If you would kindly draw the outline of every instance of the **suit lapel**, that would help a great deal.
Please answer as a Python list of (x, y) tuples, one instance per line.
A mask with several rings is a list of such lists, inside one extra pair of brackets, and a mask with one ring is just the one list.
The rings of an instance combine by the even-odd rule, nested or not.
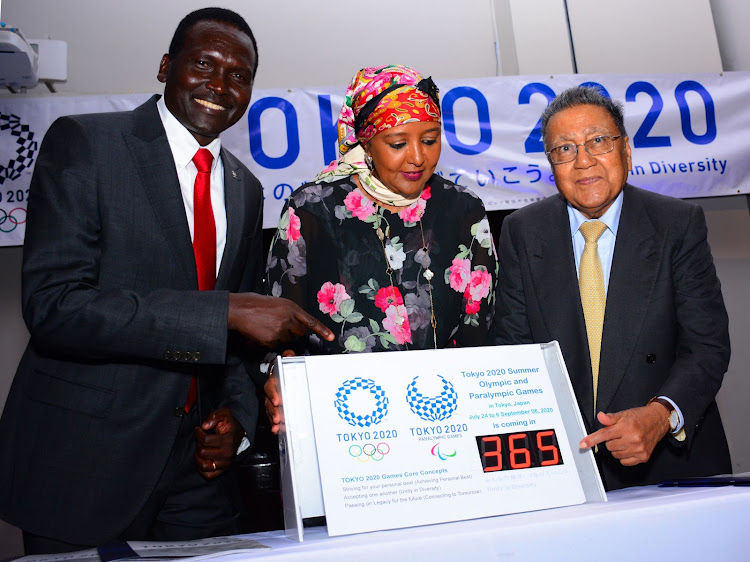
[(632, 360), (639, 333), (638, 327), (642, 325), (649, 306), (650, 298), (660, 265), (660, 251), (657, 234), (639, 195), (631, 186), (626, 185), (624, 189), (623, 207), (617, 234), (609, 283), (603, 332), (598, 395), (598, 410), (607, 411), (624, 377), (629, 364)]
[(230, 282), (232, 275), (232, 265), (241, 262), (239, 254), (243, 230), (243, 222), (245, 218), (246, 196), (244, 185), (244, 173), (234, 157), (222, 148), (221, 154), (224, 170), (224, 180), (225, 202), (227, 222), (227, 232), (225, 248), (217, 278), (216, 288), (225, 289), (230, 286)]
[(541, 220), (532, 245), (529, 258), (531, 273), (541, 312), (550, 337), (557, 340), (563, 351), (569, 376), (577, 395), (584, 419), (590, 424), (593, 418), (593, 386), (585, 325), (579, 291), (568, 216), (565, 199), (558, 195), (551, 202), (549, 214)]
[(197, 289), (197, 278), (195, 261), (186, 214), (173, 157), (156, 105), (159, 96), (155, 96), (134, 110), (135, 127), (133, 136), (125, 134), (125, 141), (129, 148), (146, 194), (153, 208), (166, 239), (173, 248), (175, 259), (183, 271), (189, 287)]

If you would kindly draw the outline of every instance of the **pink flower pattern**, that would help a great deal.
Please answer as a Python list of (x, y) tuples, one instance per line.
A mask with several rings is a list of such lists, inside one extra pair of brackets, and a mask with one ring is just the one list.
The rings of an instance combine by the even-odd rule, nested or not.
[(462, 293), (464, 292), (471, 278), (471, 272), (470, 270), (471, 264), (470, 260), (466, 259), (454, 258), (451, 267), (449, 268), (450, 274), (450, 286), (456, 291)]
[(317, 293), (317, 297), (319, 305), (319, 309), (326, 314), (331, 315), (339, 312), (341, 307), (342, 302), (350, 298), (343, 285), (338, 283), (334, 285), (330, 282), (325, 282)]
[(426, 208), (426, 201), (431, 198), (430, 186), (426, 186), (423, 190), (419, 198), (416, 202), (399, 212), (399, 217), (406, 223), (415, 223), (421, 220)]
[(351, 212), (353, 216), (363, 221), (372, 215), (375, 214), (376, 210), (374, 203), (365, 196), (358, 190), (353, 190), (348, 194), (344, 200), (344, 204), (347, 210)]
[(385, 312), (392, 305), (403, 305), (404, 303), (402, 295), (397, 287), (387, 286), (388, 287), (383, 287), (378, 290), (374, 298), (375, 305), (382, 311)]
[(293, 208), (290, 207), (288, 211), (289, 217), (289, 222), (286, 229), (286, 233), (287, 239), (290, 243), (294, 243), (300, 238), (301, 234), (300, 230), (301, 228), (301, 220), (296, 214)]
[(385, 311), (386, 317), (383, 321), (383, 326), (394, 338), (398, 344), (411, 343), (411, 331), (406, 307), (403, 305), (390, 305)]
[(491, 282), (491, 277), (488, 271), (484, 270), (476, 270), (471, 272), (471, 278), (465, 289), (465, 295), (468, 300), (479, 301), (488, 296)]
[(474, 314), (478, 313), (481, 307), (481, 301), (474, 301), (469, 298), (466, 303), (465, 310), (467, 314)]
[[(432, 289), (458, 306), (454, 341), (479, 341), (479, 333), (490, 319), (481, 313), (484, 306), (491, 306), (491, 294), (494, 281), (495, 251), (488, 251), (486, 239), (489, 233), (484, 219), (471, 228), (473, 237), (468, 232), (456, 241), (452, 237), (444, 249), (455, 254), (440, 256), (440, 246), (445, 234), (430, 223), (425, 225), (425, 241), (431, 251), (426, 255), (418, 249), (419, 221), (424, 219), (428, 200), (431, 206), (443, 204), (443, 192), (435, 185), (435, 202), (427, 185), (417, 201), (396, 215), (382, 211), (358, 189), (351, 189), (351, 181), (342, 189), (336, 182), (306, 186), (294, 202), (324, 215), (304, 212), (301, 218), (292, 204), (287, 206), (282, 227), (274, 243), (273, 260), (269, 258), (269, 276), (273, 283), (273, 293), (282, 296), (308, 274), (304, 266), (307, 262), (305, 239), (301, 232), (302, 220), (324, 223), (324, 219), (333, 225), (353, 220), (365, 222), (374, 229), (380, 228), (391, 237), (399, 236), (399, 242), (394, 246), (384, 240), (386, 257), (396, 273), (390, 284), (381, 270), (373, 271), (370, 262), (358, 264), (373, 278), (365, 285), (347, 269), (332, 276), (330, 269), (314, 281), (320, 318), (340, 334), (330, 347), (346, 353), (427, 345), (432, 338), (429, 322), (430, 303), (427, 294), (427, 278), (424, 273), (431, 263), (440, 283), (431, 275)], [(328, 242), (333, 247), (340, 243), (343, 248), (353, 248), (342, 258), (347, 261), (359, 242), (332, 238)], [(380, 241), (372, 235), (361, 242), (380, 251)], [(451, 316), (444, 319), (443, 328), (455, 319)], [(355, 296), (349, 296), (348, 290), (355, 290)], [(394, 256), (399, 258), (394, 266)]]

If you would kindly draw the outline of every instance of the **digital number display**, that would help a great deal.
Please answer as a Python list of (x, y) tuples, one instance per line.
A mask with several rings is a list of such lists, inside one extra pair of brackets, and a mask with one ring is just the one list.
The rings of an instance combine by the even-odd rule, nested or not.
[(480, 459), (485, 473), (498, 471), (561, 465), (563, 461), (554, 429), (517, 432), (480, 436), (476, 436), (476, 440)]

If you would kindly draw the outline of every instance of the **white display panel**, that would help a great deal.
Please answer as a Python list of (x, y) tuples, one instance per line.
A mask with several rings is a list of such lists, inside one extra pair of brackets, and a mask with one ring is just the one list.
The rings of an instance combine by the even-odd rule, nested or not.
[(604, 491), (591, 452), (578, 450), (577, 443), (586, 434), (557, 344), (552, 344), (383, 353), (368, 355), (329, 356), (283, 359), (277, 363), (285, 414), (285, 429), (281, 434), (282, 478), (287, 534), (303, 540), (303, 519), (326, 514), (329, 536), (490, 516), (605, 500)]

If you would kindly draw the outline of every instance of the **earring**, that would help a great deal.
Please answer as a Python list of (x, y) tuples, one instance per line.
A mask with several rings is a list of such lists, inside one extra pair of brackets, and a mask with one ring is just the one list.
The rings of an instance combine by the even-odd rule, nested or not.
[(366, 153), (364, 157), (367, 167), (372, 171), (373, 169), (373, 162), (372, 157), (368, 154)]

